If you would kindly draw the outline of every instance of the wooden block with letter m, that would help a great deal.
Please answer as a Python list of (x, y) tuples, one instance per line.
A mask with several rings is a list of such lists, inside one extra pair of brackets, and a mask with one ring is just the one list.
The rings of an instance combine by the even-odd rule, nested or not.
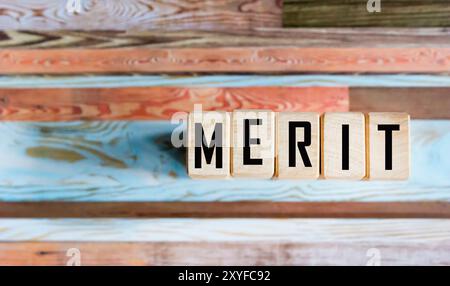
[(187, 162), (189, 176), (193, 178), (218, 179), (223, 179), (229, 177), (230, 173), (230, 134), (230, 114), (225, 112), (210, 111), (212, 112), (193, 112), (189, 114), (187, 136)]

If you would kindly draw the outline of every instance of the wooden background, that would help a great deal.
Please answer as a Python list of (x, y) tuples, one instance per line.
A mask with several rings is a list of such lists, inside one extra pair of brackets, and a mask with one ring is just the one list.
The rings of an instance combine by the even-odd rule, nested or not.
[[(306, 19), (303, 11), (323, 11), (320, 1), (233, 0), (175, 1), (124, 1), (82, 0), (82, 11), (72, 14), (67, 11), (64, 1), (0, 0), (0, 265), (64, 265), (70, 260), (66, 252), (74, 247), (81, 251), (81, 265), (243, 265), (369, 265), (374, 249), (379, 252), (381, 265), (450, 265), (450, 235), (450, 34), (448, 27), (449, 13), (440, 1), (431, 1), (428, 6), (411, 6), (407, 14), (391, 14), (388, 2), (376, 25), (364, 11), (352, 10), (354, 21), (333, 21), (332, 17), (309, 13)], [(183, 127), (169, 122), (173, 113), (190, 111), (197, 102), (208, 110), (232, 110), (238, 108), (266, 108), (279, 111), (403, 111), (411, 114), (412, 170), (411, 180), (400, 182), (276, 181), (230, 180), (225, 183), (191, 180), (186, 176), (185, 150), (174, 148), (170, 142), (172, 131)], [(356, 1), (336, 1), (326, 11), (334, 14), (355, 5)]]
[(428, 0), (424, 1), (410, 0), (396, 0), (380, 1), (381, 12), (367, 13), (367, 1), (353, 0), (284, 0), (283, 12), (283, 24), (287, 27), (376, 27), (448, 27), (450, 24), (449, 12), (450, 14), (450, 6), (447, 0)]

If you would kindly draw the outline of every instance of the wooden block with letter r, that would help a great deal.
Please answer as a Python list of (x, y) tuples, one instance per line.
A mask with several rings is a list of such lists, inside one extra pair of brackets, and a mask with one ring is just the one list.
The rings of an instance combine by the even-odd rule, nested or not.
[(366, 174), (366, 157), (365, 118), (363, 113), (353, 112), (342, 113), (338, 112), (336, 113), (324, 113), (322, 121), (322, 165), (322, 176), (326, 179), (340, 179), (359, 180), (364, 178)]
[(270, 178), (274, 176), (275, 162), (275, 113), (269, 110), (235, 110), (232, 115), (232, 176), (246, 178)]
[(320, 117), (319, 113), (309, 112), (283, 112), (277, 114), (276, 133), (277, 133), (276, 140), (276, 176), (281, 179), (318, 179), (320, 172)]
[(408, 179), (410, 171), (410, 132), (409, 128), (410, 116), (405, 113), (388, 113), (376, 112), (367, 114), (368, 125), (369, 159), (369, 179), (374, 180), (403, 180)]
[(200, 179), (223, 179), (229, 177), (230, 173), (230, 146), (231, 142), (230, 119), (230, 114), (226, 112), (220, 112), (212, 111), (210, 112), (193, 112), (189, 114), (187, 136), (187, 157), (188, 173), (190, 177)]

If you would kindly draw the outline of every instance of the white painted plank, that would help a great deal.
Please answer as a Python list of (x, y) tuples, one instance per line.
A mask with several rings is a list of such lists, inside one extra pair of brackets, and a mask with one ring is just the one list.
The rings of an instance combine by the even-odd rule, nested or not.
[(418, 243), (423, 242), (450, 243), (450, 220), (444, 219), (0, 219), (0, 241), (99, 241), (154, 242), (158, 241), (175, 242), (258, 242), (271, 241), (299, 243), (350, 242), (359, 243), (371, 241), (380, 241), (394, 243)]

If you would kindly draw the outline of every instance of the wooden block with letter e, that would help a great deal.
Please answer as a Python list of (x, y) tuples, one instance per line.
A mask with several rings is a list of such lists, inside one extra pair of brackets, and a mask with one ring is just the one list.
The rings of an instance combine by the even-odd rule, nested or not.
[(220, 112), (215, 111), (211, 112), (193, 112), (189, 114), (188, 125), (187, 156), (188, 174), (193, 178), (223, 179), (229, 177), (230, 173), (230, 134), (230, 114), (226, 112)]
[(277, 113), (277, 121), (276, 125), (277, 133), (276, 145), (277, 150), (276, 161), (276, 176), (281, 179), (318, 179), (320, 172), (320, 117), (319, 113), (285, 112)]
[(232, 116), (232, 177), (257, 178), (270, 178), (273, 176), (275, 167), (275, 113), (269, 110), (235, 110)]
[(368, 167), (369, 173), (369, 179), (378, 180), (403, 180), (409, 178), (410, 168), (410, 157), (409, 126), (410, 116), (405, 113), (387, 113), (378, 112), (367, 114), (368, 124), (369, 160)]
[(366, 172), (366, 157), (365, 134), (365, 118), (363, 113), (353, 112), (347, 113), (325, 113), (322, 122), (322, 165), (321, 163), (323, 177), (327, 179), (351, 179), (356, 180), (365, 178)]

